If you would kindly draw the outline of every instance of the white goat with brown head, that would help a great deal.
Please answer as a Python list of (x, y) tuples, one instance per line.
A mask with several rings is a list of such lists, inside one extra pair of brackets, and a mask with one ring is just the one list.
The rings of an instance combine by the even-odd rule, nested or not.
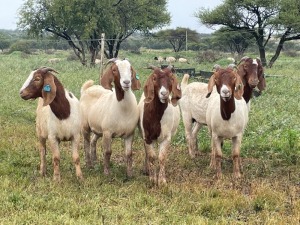
[[(109, 175), (110, 171), (109, 165), (112, 152), (111, 146), (112, 138), (117, 137), (123, 138), (125, 142), (125, 152), (127, 160), (127, 175), (132, 176), (132, 147), (134, 132), (138, 122), (139, 116), (136, 98), (132, 90), (136, 90), (140, 88), (140, 83), (134, 70), (128, 60), (111, 59), (112, 65), (106, 70), (101, 79), (101, 85), (93, 85), (94, 82), (90, 80), (84, 83), (81, 89), (80, 105), (82, 117), (82, 131), (84, 139), (84, 144), (86, 163), (88, 167), (92, 167), (97, 159), (96, 152), (96, 147), (97, 141), (101, 135), (102, 137), (102, 145), (104, 157), (104, 173)], [(90, 140), (91, 131), (93, 134), (92, 140)], [(114, 90), (112, 88), (114, 83)]]
[(36, 70), (32, 71), (25, 83), (23, 85), (20, 91), (20, 96), (25, 100), (39, 98), (38, 104), (36, 112), (37, 113), (36, 120), (36, 132), (39, 140), (40, 158), (41, 159), (40, 166), (40, 173), (44, 176), (46, 172), (46, 140), (48, 139), (52, 153), (54, 172), (54, 180), (60, 181), (60, 173), (59, 166), (60, 162), (59, 141), (72, 141), (72, 155), (76, 170), (77, 177), (81, 179), (83, 178), (80, 165), (78, 150), (80, 139), (80, 128), (81, 122), (79, 104), (78, 99), (70, 92), (66, 90), (56, 76), (54, 76), (52, 72), (57, 73), (56, 71), (50, 68), (43, 67)]
[[(167, 159), (167, 152), (170, 146), (171, 138), (175, 133), (179, 124), (180, 118), (180, 111), (179, 106), (176, 105), (181, 96), (181, 91), (176, 77), (173, 72), (169, 67), (162, 69), (156, 67), (152, 67), (153, 71), (146, 81), (144, 88), (144, 92), (140, 100), (138, 107), (139, 107), (140, 115), (139, 125), (144, 142), (145, 150), (145, 172), (149, 173), (150, 181), (155, 184), (162, 185), (166, 183), (165, 170), (165, 163)], [(159, 153), (158, 157), (159, 163), (159, 171), (157, 176), (156, 166), (157, 158), (154, 147), (156, 141), (159, 143)]]
[[(243, 134), (248, 122), (248, 110), (247, 105), (242, 96), (243, 94), (243, 84), (239, 75), (231, 68), (222, 69), (222, 68), (216, 71), (211, 77), (208, 84), (208, 93), (206, 97), (211, 99), (209, 100), (206, 112), (206, 121), (211, 137), (211, 146), (212, 150), (211, 159), (211, 166), (216, 168), (218, 178), (222, 176), (221, 169), (222, 152), (221, 145), (224, 139), (232, 139), (232, 145), (233, 170), (235, 178), (239, 178), (241, 176), (240, 171), (241, 164), (240, 155), (240, 148)], [(214, 85), (219, 95), (210, 96), (213, 91)]]

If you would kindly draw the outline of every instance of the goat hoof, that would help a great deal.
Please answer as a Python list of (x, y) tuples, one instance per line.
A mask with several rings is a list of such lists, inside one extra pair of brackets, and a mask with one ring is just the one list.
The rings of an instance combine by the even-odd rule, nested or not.
[(60, 174), (56, 174), (53, 176), (53, 180), (56, 182), (60, 182), (61, 181), (61, 177)]
[(236, 179), (240, 179), (242, 177), (241, 174), (242, 173), (237, 172), (239, 173), (234, 173), (234, 178)]
[(158, 186), (161, 187), (167, 186), (167, 183), (165, 177), (164, 179), (160, 179), (158, 182)]

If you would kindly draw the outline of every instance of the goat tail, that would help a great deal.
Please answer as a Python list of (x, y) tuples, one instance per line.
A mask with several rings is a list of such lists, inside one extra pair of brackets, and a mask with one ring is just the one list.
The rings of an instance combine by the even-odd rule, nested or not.
[(189, 74), (184, 74), (181, 82), (181, 89), (183, 92), (185, 88), (188, 84), (188, 82), (190, 75)]
[(81, 95), (90, 87), (94, 85), (94, 81), (93, 80), (89, 80), (87, 81), (82, 85), (81, 90)]

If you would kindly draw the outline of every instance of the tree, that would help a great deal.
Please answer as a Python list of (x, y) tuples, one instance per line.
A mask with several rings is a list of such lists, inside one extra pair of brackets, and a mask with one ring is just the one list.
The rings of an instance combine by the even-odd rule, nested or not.
[(98, 1), (94, 0), (89, 1), (81, 0), (27, 0), (22, 7), (20, 11), (20, 19), (18, 23), (19, 28), (26, 30), (28, 34), (37, 37), (42, 37), (45, 32), (51, 33), (55, 36), (67, 40), (69, 45), (73, 48), (74, 52), (84, 66), (87, 64), (86, 54), (87, 49), (91, 55), (91, 64), (94, 64), (95, 59), (100, 47), (99, 39), (102, 33), (105, 33), (108, 38), (106, 41), (108, 49), (106, 53), (107, 58), (117, 57), (120, 46), (122, 42), (136, 31), (146, 32), (152, 29), (162, 27), (169, 23), (170, 19), (170, 15), (166, 11), (166, 0), (161, 1), (157, 0), (121, 0), (117, 1), (105, 0)]
[(186, 42), (186, 38), (191, 42), (198, 42), (200, 38), (199, 39), (199, 35), (196, 31), (186, 28), (178, 27), (175, 29), (170, 29), (162, 30), (156, 33), (154, 36), (164, 39), (164, 40), (167, 39), (171, 45), (174, 51), (175, 52), (179, 52), (183, 47)]
[(218, 45), (219, 49), (223, 49), (225, 51), (230, 51), (233, 56), (237, 53), (239, 59), (240, 58), (241, 58), (246, 50), (248, 48), (249, 44), (253, 43), (253, 36), (248, 33), (244, 31), (236, 31), (230, 30), (226, 28), (221, 28), (212, 34), (213, 38), (214, 45)]
[(296, 0), (285, 0), (287, 1), (279, 0), (225, 0), (223, 3), (212, 10), (202, 8), (196, 13), (196, 17), (198, 17), (201, 23), (211, 27), (218, 25), (224, 26), (233, 30), (244, 31), (250, 34), (255, 38), (261, 60), (263, 65), (266, 66), (267, 64), (265, 48), (272, 36), (273, 38), (278, 37), (280, 40), (275, 54), (269, 63), (270, 68), (271, 67), (279, 55), (285, 41), (300, 39), (299, 27), (300, 21), (300, 1)]
[(10, 47), (9, 46), (11, 45), (11, 42), (8, 40), (10, 39), (9, 35), (8, 35), (5, 33), (0, 31), (0, 49), (2, 52), (6, 49)]

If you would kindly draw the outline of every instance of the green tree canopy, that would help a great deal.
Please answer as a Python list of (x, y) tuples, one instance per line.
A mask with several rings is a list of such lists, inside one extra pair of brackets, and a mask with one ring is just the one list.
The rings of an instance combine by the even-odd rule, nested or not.
[(168, 40), (172, 47), (175, 53), (183, 49), (185, 43), (187, 38), (189, 42), (199, 42), (200, 36), (199, 38), (199, 34), (195, 31), (188, 28), (177, 27), (176, 29), (170, 29), (162, 30), (156, 33), (154, 36), (157, 37), (161, 38), (165, 40)]
[(117, 57), (120, 46), (122, 42), (136, 31), (146, 32), (149, 30), (162, 27), (168, 24), (170, 20), (170, 16), (166, 9), (166, 0), (118, 0), (120, 1), (104, 0), (98, 1), (94, 0), (90, 1), (80, 0), (27, 0), (23, 5), (20, 11), (20, 18), (18, 23), (18, 27), (25, 30), (31, 35), (35, 37), (41, 37), (46, 32), (51, 32), (54, 36), (66, 39), (84, 66), (87, 62), (86, 57), (86, 48), (91, 52), (91, 63), (93, 63), (100, 47), (99, 39), (102, 33), (106, 34), (107, 51), (105, 51), (107, 58)]
[(220, 25), (232, 29), (232, 30), (245, 31), (250, 34), (255, 38), (258, 48), (260, 57), (264, 66), (268, 65), (267, 64), (265, 49), (266, 46), (271, 37), (275, 37), (280, 39), (280, 41), (276, 51), (269, 63), (271, 67), (279, 55), (285, 41), (300, 39), (299, 27), (300, 21), (300, 0), (224, 0), (223, 4), (218, 6), (212, 10), (201, 8), (196, 14), (202, 24), (212, 27)]
[(227, 28), (220, 28), (220, 29), (213, 33), (212, 36), (213, 42), (215, 46), (218, 46), (218, 48), (223, 50), (224, 51), (230, 51), (233, 56), (237, 54), (237, 58), (241, 58), (248, 47), (253, 41), (254, 37), (247, 32), (245, 31), (234, 31)]

